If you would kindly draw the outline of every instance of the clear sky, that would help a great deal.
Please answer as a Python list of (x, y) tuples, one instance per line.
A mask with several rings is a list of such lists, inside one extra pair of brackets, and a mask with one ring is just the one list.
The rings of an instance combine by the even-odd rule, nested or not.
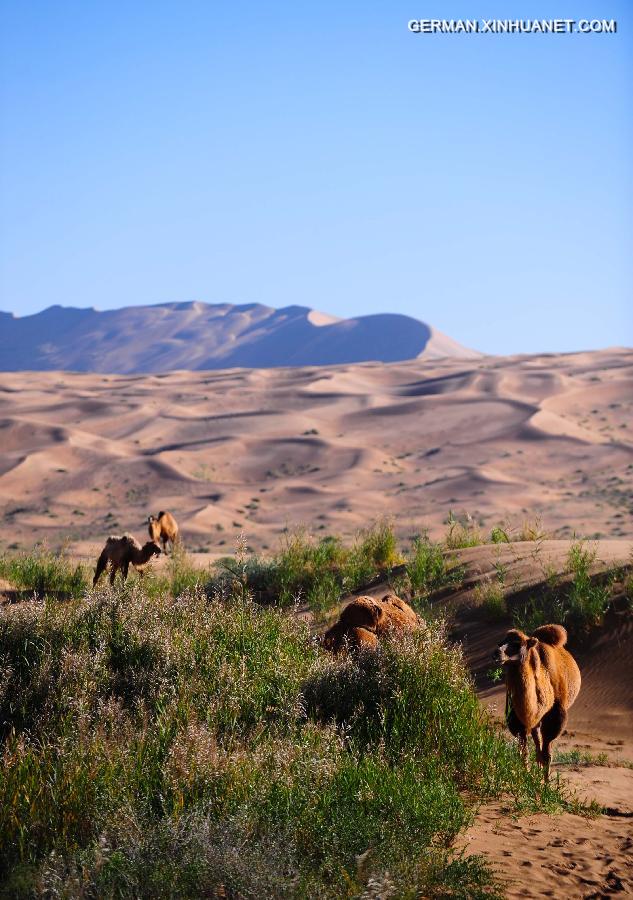
[[(628, 2), (432, 2), (389, 0), (357, 2), (148, 2), (2, 0), (0, 23), (1, 94), (0, 309), (25, 315), (54, 304), (103, 308), (188, 300), (311, 306), (343, 317), (394, 310), (423, 319), (466, 345), (494, 353), (564, 351), (633, 343), (633, 130), (631, 115), (633, 5)], [(408, 19), (417, 18), (616, 18), (617, 35), (414, 35), (407, 30)]]

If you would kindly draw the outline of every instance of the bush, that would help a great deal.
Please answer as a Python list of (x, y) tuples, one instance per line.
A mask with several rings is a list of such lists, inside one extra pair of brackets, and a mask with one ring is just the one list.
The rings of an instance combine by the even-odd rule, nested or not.
[(418, 606), (432, 593), (444, 587), (453, 586), (459, 583), (463, 576), (463, 568), (455, 565), (449, 567), (441, 545), (433, 542), (426, 535), (414, 537), (411, 549), (406, 559), (405, 566), (405, 577), (403, 588), (410, 596), (413, 603)]
[(493, 527), (491, 531), (490, 540), (491, 543), (511, 543), (510, 538), (507, 530), (498, 525)]
[(588, 632), (592, 626), (600, 624), (611, 602), (613, 584), (617, 579), (619, 571), (613, 570), (594, 577), (590, 573), (596, 557), (596, 551), (588, 549), (581, 541), (572, 544), (567, 557), (567, 570), (571, 577), (570, 582), (564, 582), (556, 574), (550, 574), (546, 590), (542, 596), (530, 598), (526, 604), (514, 610), (514, 619), (517, 626), (529, 633), (542, 624), (550, 622), (557, 622), (570, 627), (579, 633)]
[(75, 598), (81, 596), (89, 587), (89, 576), (84, 566), (73, 564), (63, 553), (54, 553), (42, 545), (38, 545), (30, 552), (0, 557), (0, 577), (7, 579), (17, 588), (32, 591), (40, 597), (51, 595), (62, 595)]
[(288, 606), (298, 602), (306, 602), (318, 616), (339, 602), (344, 594), (355, 590), (379, 576), (386, 576), (401, 559), (397, 551), (396, 540), (391, 524), (381, 520), (368, 529), (359, 532), (351, 548), (344, 546), (338, 537), (325, 537), (317, 541), (302, 529), (285, 535), (280, 551), (269, 561), (256, 558), (226, 558), (218, 563), (219, 582), (240, 581), (258, 596), (262, 595), (282, 606)]
[(441, 895), (448, 884), (453, 896), (484, 896), (491, 877), (478, 860), (454, 855), (451, 846), (456, 834), (471, 820), (476, 799), (508, 790), (522, 804), (558, 803), (555, 791), (543, 788), (537, 772), (524, 770), (516, 750), (490, 724), (479, 706), (457, 650), (449, 648), (438, 625), (358, 658), (334, 659), (321, 652), (304, 625), (280, 610), (253, 605), (243, 593), (210, 599), (202, 591), (148, 598), (139, 581), (129, 587), (94, 591), (79, 601), (0, 611), (1, 720), (5, 735), (0, 776), (0, 878), (5, 896), (170, 897), (227, 896), (355, 897), (377, 884), (389, 885), (393, 895)]
[(476, 523), (469, 514), (459, 518), (455, 517), (451, 510), (446, 523), (448, 527), (445, 540), (445, 544), (448, 549), (460, 549), (479, 545), (484, 542), (480, 531)]
[(505, 618), (508, 613), (503, 587), (499, 581), (489, 581), (481, 584), (476, 587), (473, 593), (473, 598), (476, 605), (481, 608), (490, 619), (496, 620)]

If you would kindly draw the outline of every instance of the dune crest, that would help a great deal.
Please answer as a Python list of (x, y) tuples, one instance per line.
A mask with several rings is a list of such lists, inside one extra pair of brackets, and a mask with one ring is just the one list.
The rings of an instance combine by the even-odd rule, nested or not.
[(18, 318), (6, 313), (0, 314), (0, 371), (64, 369), (77, 372), (124, 373), (224, 369), (238, 366), (251, 368), (352, 363), (374, 360), (386, 362), (417, 358), (475, 358), (480, 356), (413, 317), (395, 314), (368, 315), (346, 320), (298, 305), (275, 309), (259, 304), (208, 304), (197, 301), (122, 308), (101, 312), (95, 310), (53, 306), (37, 314)]
[(237, 532), (245, 531), (253, 548), (275, 547), (285, 528), (302, 523), (315, 532), (350, 535), (380, 515), (392, 516), (402, 537), (428, 528), (433, 537), (445, 534), (447, 513), (471, 513), (484, 532), (503, 521), (515, 526), (539, 516), (551, 536), (563, 538), (576, 534), (620, 538), (633, 537), (630, 513), (633, 488), (633, 350), (610, 350), (591, 353), (464, 360), (413, 360), (391, 364), (375, 363), (137, 375), (70, 374), (54, 372), (0, 374), (0, 510), (12, 542), (46, 538), (55, 545), (68, 536), (76, 543), (101, 541), (119, 523), (122, 530), (143, 529), (148, 512), (170, 508), (182, 525), (186, 539), (218, 556), (231, 549)]

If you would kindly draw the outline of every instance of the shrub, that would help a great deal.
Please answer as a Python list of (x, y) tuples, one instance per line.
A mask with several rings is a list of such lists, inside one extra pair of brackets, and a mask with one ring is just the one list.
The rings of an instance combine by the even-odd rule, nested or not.
[(446, 587), (458, 584), (463, 576), (463, 568), (456, 565), (449, 566), (441, 545), (433, 542), (425, 534), (414, 538), (410, 551), (407, 555), (405, 563), (405, 576), (402, 589), (409, 594), (413, 603), (418, 606), (432, 593)]
[(402, 558), (398, 552), (393, 526), (387, 519), (381, 519), (369, 528), (360, 531), (353, 546), (346, 559), (343, 571), (343, 584), (346, 590), (351, 591), (358, 589), (378, 576), (388, 574), (392, 568), (402, 562)]
[(220, 582), (240, 581), (258, 596), (262, 595), (283, 606), (305, 601), (318, 616), (339, 602), (344, 593), (355, 590), (379, 576), (387, 575), (401, 559), (397, 551), (395, 535), (390, 524), (381, 520), (368, 529), (359, 532), (352, 547), (345, 547), (339, 538), (327, 536), (317, 541), (302, 529), (286, 534), (280, 550), (270, 561), (257, 558), (226, 558), (217, 564)]
[(353, 897), (387, 884), (394, 895), (441, 895), (449, 885), (452, 896), (486, 896), (491, 877), (478, 860), (453, 854), (454, 836), (471, 820), (477, 799), (507, 790), (521, 803), (553, 804), (561, 801), (554, 789), (543, 788), (536, 770), (524, 771), (516, 749), (497, 733), (480, 709), (457, 650), (449, 647), (438, 625), (354, 659), (334, 659), (321, 652), (304, 625), (281, 610), (256, 606), (242, 593), (209, 599), (202, 591), (148, 598), (139, 582), (123, 588), (96, 590), (79, 601), (0, 611), (0, 667), (3, 671), (0, 717), (6, 732), (0, 771), (0, 878), (5, 896), (170, 897), (227, 896)]
[(447, 520), (447, 531), (445, 540), (445, 544), (448, 549), (460, 549), (479, 545), (483, 543), (483, 539), (476, 523), (469, 514), (459, 518), (455, 517), (452, 511), (451, 511)]
[(476, 605), (482, 609), (489, 618), (495, 620), (505, 618), (508, 612), (502, 584), (498, 581), (488, 581), (476, 586), (473, 594), (473, 598)]
[(508, 533), (506, 529), (499, 525), (493, 527), (491, 531), (490, 539), (491, 543), (511, 543), (510, 538)]
[(581, 541), (572, 544), (567, 557), (567, 570), (572, 579), (568, 582), (562, 581), (560, 577), (554, 573), (549, 574), (546, 588), (542, 596), (530, 598), (526, 604), (515, 609), (513, 613), (516, 625), (529, 633), (542, 624), (549, 622), (558, 622), (568, 626), (579, 632), (586, 632), (593, 626), (601, 622), (611, 602), (612, 588), (618, 574), (617, 570), (612, 570), (597, 576), (591, 576), (591, 569), (596, 559), (596, 551), (588, 549)]
[(0, 576), (11, 582), (16, 588), (33, 591), (40, 597), (48, 595), (64, 595), (68, 597), (79, 597), (89, 586), (88, 574), (84, 566), (72, 563), (63, 552), (54, 553), (43, 545), (37, 545), (32, 551), (0, 557)]

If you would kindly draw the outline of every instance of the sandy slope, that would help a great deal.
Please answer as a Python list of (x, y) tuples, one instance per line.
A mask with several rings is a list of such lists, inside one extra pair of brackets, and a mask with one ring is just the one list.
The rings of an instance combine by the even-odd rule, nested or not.
[[(587, 643), (570, 633), (569, 647), (579, 662), (583, 680), (579, 697), (571, 710), (568, 729), (555, 745), (555, 749), (607, 757), (608, 766), (581, 766), (557, 762), (553, 767), (553, 777), (559, 775), (568, 788), (587, 800), (595, 800), (609, 812), (592, 819), (570, 814), (515, 816), (509, 803), (499, 802), (482, 807), (474, 824), (458, 842), (468, 853), (484, 854), (506, 885), (506, 897), (598, 898), (633, 894), (633, 770), (629, 767), (633, 762), (633, 615), (623, 610), (612, 612)], [(440, 592), (431, 602), (453, 621), (452, 637), (462, 645), (481, 700), (503, 726), (505, 688), (494, 684), (489, 679), (492, 651), (510, 625), (510, 618), (494, 621), (477, 607), (477, 587), (504, 574), (504, 592), (510, 603), (537, 592), (553, 571), (564, 579), (571, 542), (561, 540), (480, 546), (455, 551), (451, 556), (464, 570), (464, 586), (456, 591)], [(616, 566), (631, 564), (632, 540), (605, 540), (588, 545), (595, 551), (594, 574)], [(366, 592), (381, 596), (389, 586), (382, 582)]]
[(403, 537), (425, 528), (439, 535), (449, 510), (471, 512), (488, 528), (502, 519), (517, 528), (526, 517), (541, 516), (545, 528), (561, 538), (576, 533), (619, 537), (633, 535), (631, 492), (633, 485), (633, 350), (613, 350), (569, 355), (313, 367), (138, 376), (78, 375), (59, 373), (0, 373), (0, 504), (4, 544), (46, 538), (55, 546), (67, 537), (88, 554), (112, 531), (128, 529), (139, 533), (148, 512), (168, 508), (181, 520), (188, 545), (219, 554), (232, 546), (237, 533), (244, 529), (254, 549), (275, 545), (285, 526), (304, 523), (313, 528), (350, 534), (380, 514), (392, 514)]
[(295, 365), (318, 365), (379, 360), (384, 362), (425, 357), (476, 358), (480, 356), (418, 319), (393, 313), (360, 316), (353, 319), (341, 319), (297, 305), (276, 309), (259, 304), (208, 304), (198, 301), (128, 307), (105, 311), (54, 306), (30, 316), (16, 317), (0, 311), (0, 371), (67, 369), (72, 371), (108, 373), (167, 372), (179, 369), (206, 370), (236, 367), (265, 367)]
[[(577, 635), (570, 634), (569, 647), (579, 662), (583, 680), (580, 695), (571, 710), (568, 729), (555, 746), (560, 751), (572, 750), (608, 757), (609, 766), (577, 766), (559, 763), (552, 770), (583, 798), (596, 801), (610, 812), (594, 819), (568, 814), (558, 816), (534, 815), (516, 818), (499, 802), (483, 808), (462, 842), (468, 852), (485, 854), (507, 885), (508, 898), (533, 897), (598, 898), (633, 893), (633, 771), (628, 767), (633, 761), (633, 678), (630, 671), (633, 654), (633, 617), (624, 611), (612, 613), (588, 643), (579, 643)], [(527, 585), (534, 591), (550, 571), (564, 572), (569, 542), (550, 541), (510, 546), (469, 548), (457, 554), (466, 568), (467, 582), (475, 586), (493, 576), (495, 563), (505, 565), (507, 595), (522, 596)], [(454, 633), (462, 642), (485, 705), (502, 720), (506, 693), (502, 685), (492, 686), (486, 675), (491, 663), (489, 654), (510, 623), (483, 621), (476, 611), (459, 615)], [(597, 541), (594, 572), (631, 560), (632, 541)], [(473, 592), (472, 587), (460, 592), (460, 599), (467, 603)]]

